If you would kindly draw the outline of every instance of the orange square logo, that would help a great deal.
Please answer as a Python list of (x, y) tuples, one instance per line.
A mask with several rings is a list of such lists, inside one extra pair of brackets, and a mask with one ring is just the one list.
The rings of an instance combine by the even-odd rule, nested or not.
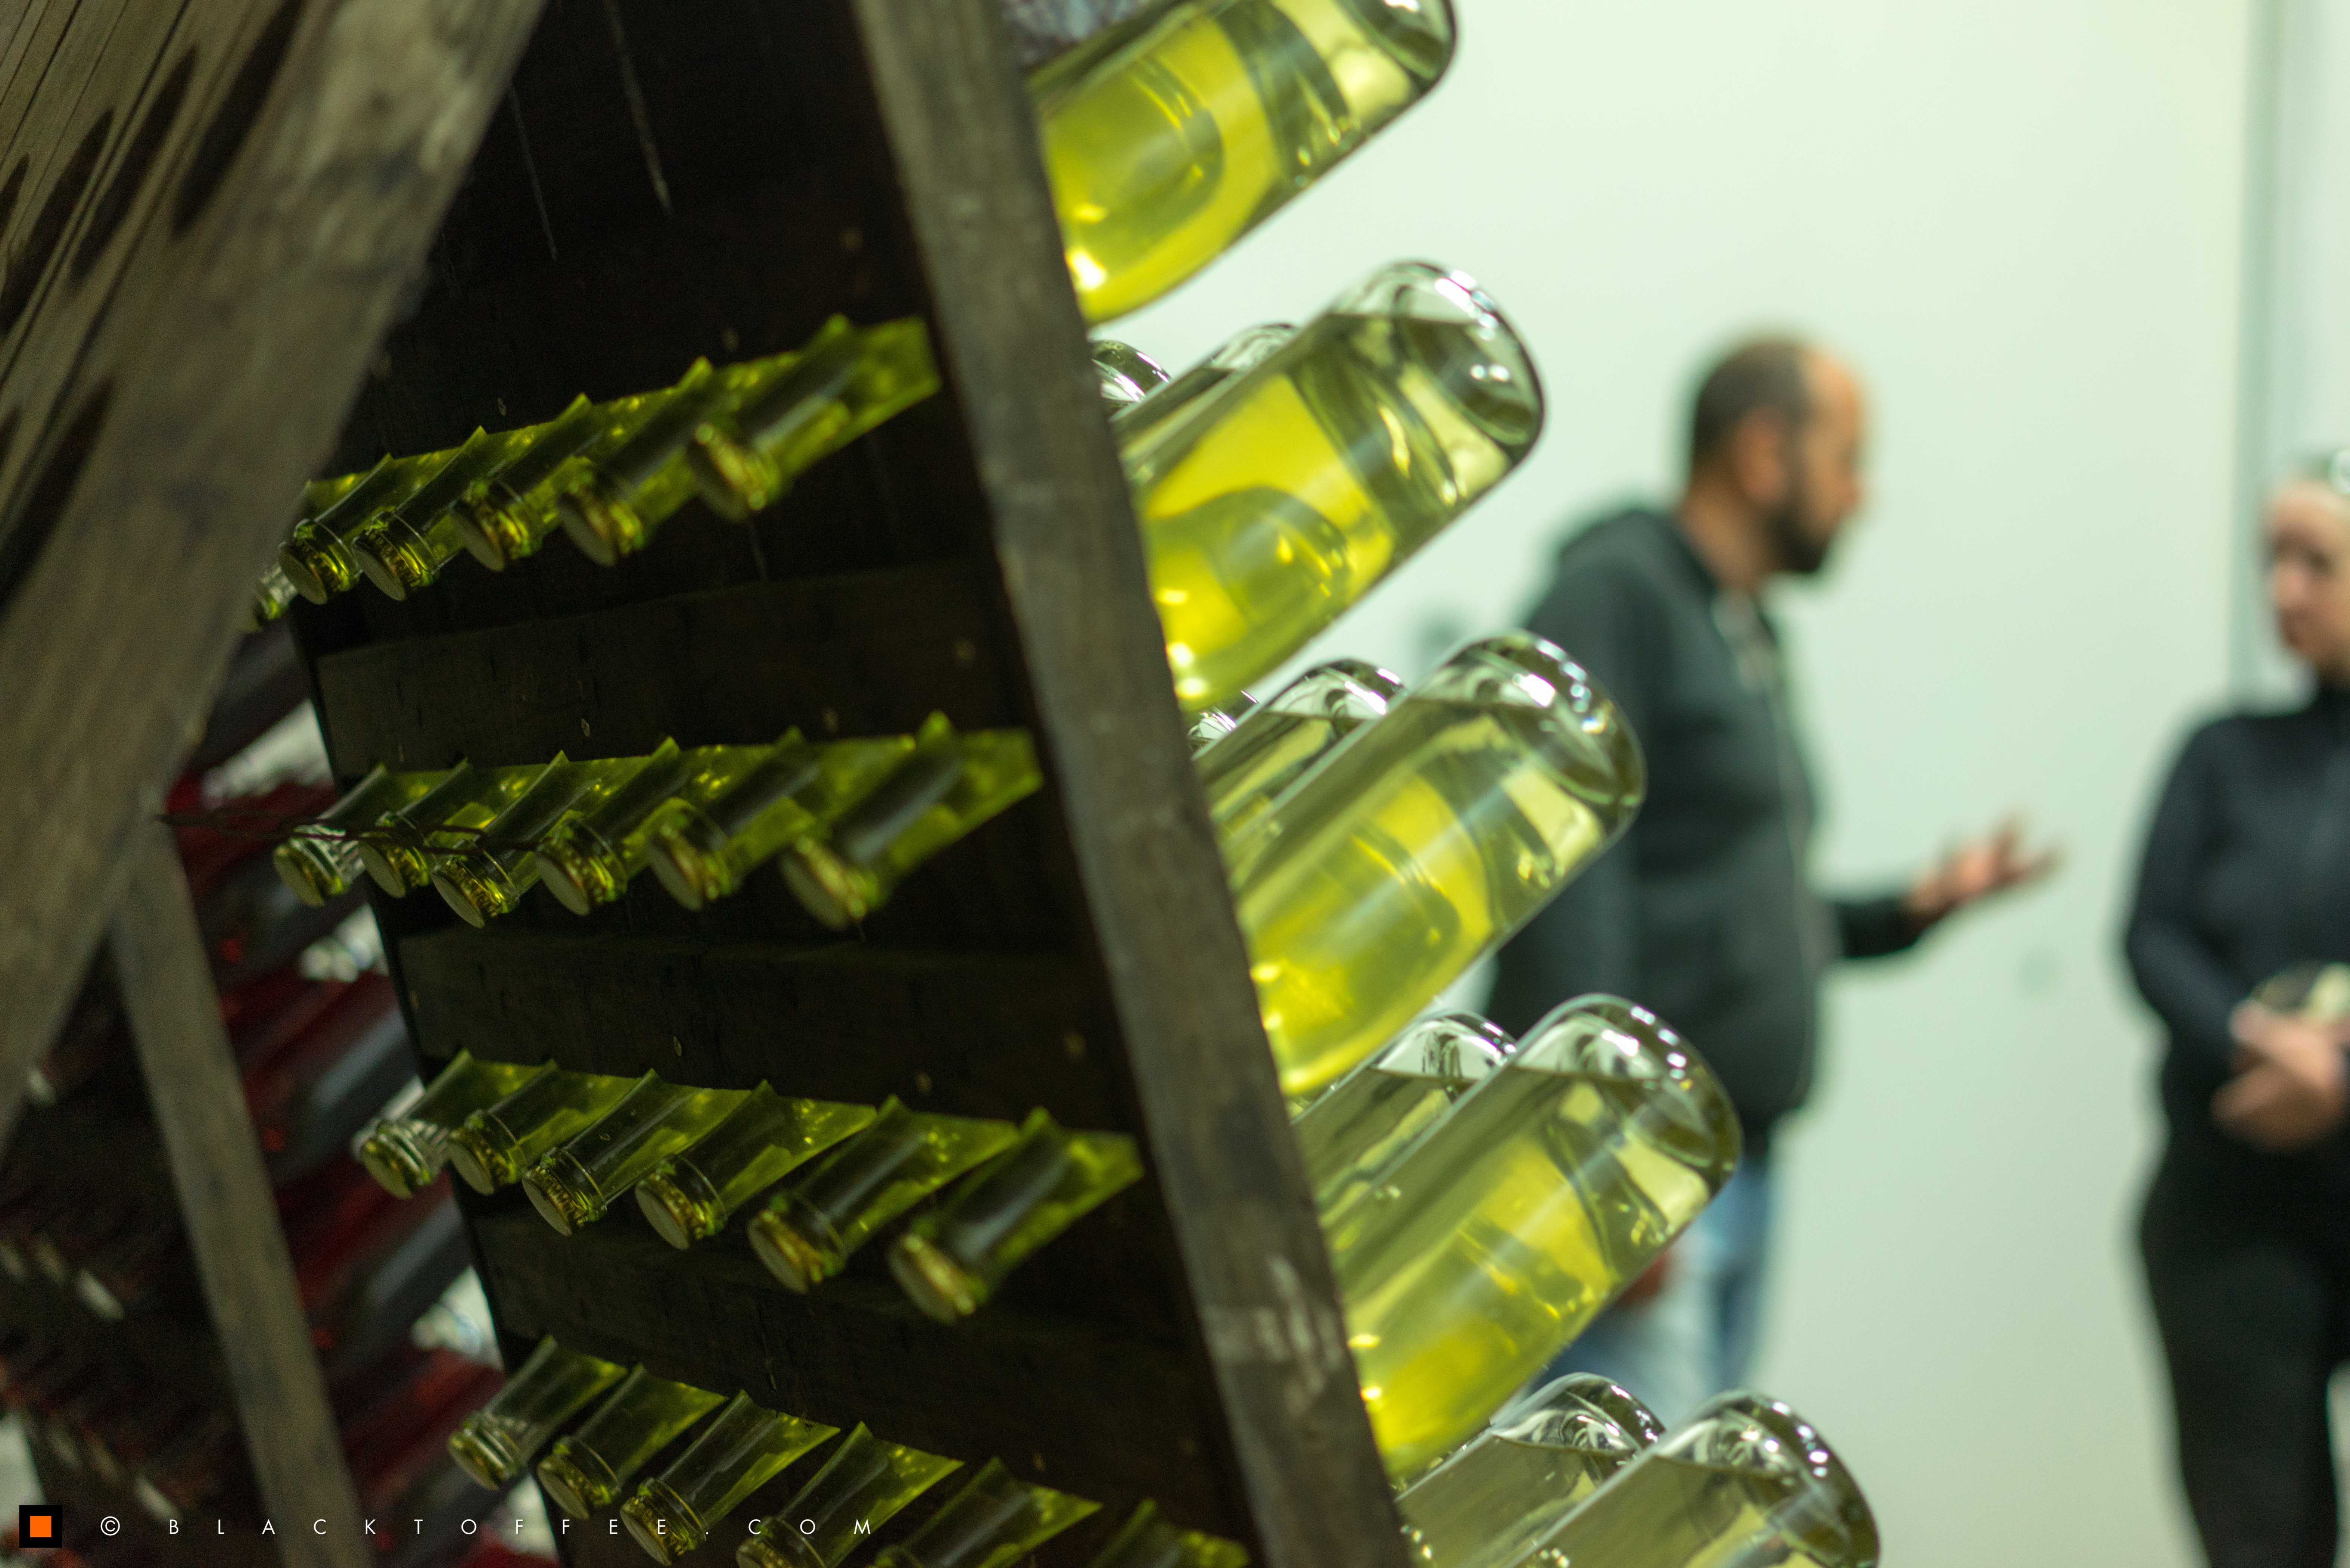
[(53, 1506), (22, 1505), (19, 1510), (18, 1543), (20, 1549), (53, 1549), (58, 1545), (60, 1527), (57, 1509)]

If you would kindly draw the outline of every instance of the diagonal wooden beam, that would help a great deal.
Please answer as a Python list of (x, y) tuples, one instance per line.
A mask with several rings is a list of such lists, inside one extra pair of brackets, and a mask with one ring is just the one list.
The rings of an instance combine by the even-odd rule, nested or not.
[[(241, 608), (282, 534), (294, 496), (327, 452), (534, 26), (541, 0), (329, 0), (299, 7), (275, 71), (238, 71), (192, 114), (119, 244), (128, 245), (110, 304), (84, 337), (59, 345), (75, 361), (55, 408), (25, 410), (17, 441), (41, 443), (0, 516), (0, 535), (13, 556), (0, 596), (0, 1133), (12, 1125), (27, 1072), (49, 1040), (124, 886), (121, 856), (130, 834), (157, 806), (227, 664)], [(265, 61), (276, 4), (191, 0), (200, 38)], [(60, 254), (72, 254), (88, 213), (78, 211)]]
[(372, 1555), (360, 1532), (360, 1511), (298, 1295), (293, 1267), (224, 1027), (189, 890), (170, 833), (151, 825), (137, 830), (126, 857), (127, 886), (109, 933), (133, 1039), (181, 1205), (182, 1220), (224, 1360), (265, 1511), (276, 1525), (277, 1545), (286, 1568), (367, 1568)]

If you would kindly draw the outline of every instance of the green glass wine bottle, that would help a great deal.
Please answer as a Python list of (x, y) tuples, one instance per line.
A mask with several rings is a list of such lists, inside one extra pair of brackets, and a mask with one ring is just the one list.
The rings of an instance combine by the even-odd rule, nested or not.
[(825, 831), (844, 813), (865, 799), (915, 750), (914, 737), (889, 736), (811, 744), (793, 732), (745, 773), (714, 792), (681, 796), (646, 824), (644, 853), (667, 892), (681, 905), (695, 911), (736, 891), (749, 874), (793, 843)]
[(1097, 338), (1090, 345), (1090, 358), (1097, 372), (1100, 395), (1106, 413), (1113, 419), (1133, 409), (1168, 384), (1171, 377), (1159, 362), (1129, 345), (1117, 339)]
[(1197, 770), (1213, 822), (1223, 837), (1237, 833), (1360, 727), (1383, 716), (1403, 692), (1401, 678), (1359, 660), (1339, 659), (1314, 667), (1242, 718), (1229, 741), (1198, 760)]
[(1161, 1516), (1155, 1503), (1146, 1501), (1139, 1505), (1114, 1537), (1092, 1561), (1087, 1568), (1245, 1568), (1250, 1560), (1246, 1549), (1236, 1542), (1201, 1532), (1181, 1530)]
[(494, 918), (512, 912), (540, 876), (536, 847), (545, 836), (577, 815), (591, 811), (638, 772), (636, 759), (620, 759), (583, 763), (558, 762), (546, 768), (527, 789), (484, 826), (478, 838), (440, 854), (432, 864), (430, 879), (453, 911), (477, 929)]
[(434, 1180), (447, 1162), (450, 1137), (469, 1116), (500, 1102), (536, 1077), (556, 1071), (551, 1062), (535, 1066), (477, 1060), (463, 1050), (433, 1079), (419, 1098), (379, 1117), (353, 1137), (352, 1155), (381, 1186), (398, 1198), (410, 1198)]
[(879, 1107), (871, 1122), (832, 1152), (815, 1170), (786, 1186), (749, 1223), (753, 1250), (776, 1278), (795, 1292), (806, 1293), (838, 1272), (848, 1257), (879, 1230), (920, 1199), (1013, 1144), (1020, 1129), (998, 1121), (910, 1113), (893, 1096)]
[(1448, 67), (1455, 32), (1448, 0), (1382, 5), (1372, 0), (1166, 0), (1048, 61), (1028, 78), (1048, 179), (1076, 296), (1088, 320), (1102, 323), (1148, 303), (1190, 277), (1419, 99)]
[(1123, 461), (1129, 465), (1147, 461), (1160, 441), (1174, 431), (1180, 422), (1210, 407), (1219, 393), (1284, 345), (1297, 331), (1292, 323), (1272, 323), (1243, 329), (1201, 361), (1149, 394), (1146, 399), (1112, 415), (1111, 424)]
[(1513, 1568), (1525, 1559), (1549, 1528), (1662, 1436), (1661, 1424), (1638, 1398), (1603, 1376), (1579, 1373), (1562, 1377), (1504, 1410), (1486, 1430), (1402, 1492), (1396, 1501), (1412, 1557), (1421, 1568)]
[(1741, 1151), (1738, 1116), (1717, 1079), (1671, 1030), (1642, 1008), (1596, 995), (1562, 1004), (1527, 1033), (1520, 1050), (1383, 1172), (1377, 1204), (1357, 1204), (1342, 1233), (1326, 1234), (1363, 1397), (1391, 1478), (1408, 1480), (1471, 1436), (1682, 1232), (1730, 1178)]
[(619, 763), (625, 771), (615, 784), (592, 804), (566, 816), (539, 837), (535, 847), (537, 877), (568, 910), (584, 917), (598, 906), (617, 900), (644, 862), (641, 836), (654, 811), (686, 787), (696, 768), (695, 755), (682, 752), (673, 739), (666, 739), (652, 753)]
[(350, 535), (347, 549), (373, 587), (397, 600), (435, 581), (444, 567), (465, 551), (455, 511), (472, 490), (521, 456), (548, 428), (544, 424), (495, 433), (479, 431), (434, 475), (398, 506), (383, 510)]
[(1526, 633), (1512, 633), (1469, 645), (1395, 704), (1386, 717), (1359, 730), (1223, 846), (1263, 1020), (1287, 1095), (1304, 1095), (1331, 1082), (1383, 1044), (1482, 955), (1515, 931), (1624, 829), (1645, 794), (1645, 773), (1638, 743), (1607, 695), (1560, 650)]
[(850, 1432), (823, 1467), (783, 1510), (752, 1524), (750, 1537), (737, 1551), (738, 1568), (837, 1568), (846, 1555), (904, 1507), (962, 1466), (962, 1461), (882, 1441), (861, 1424)]
[(461, 762), (428, 792), (365, 829), (357, 839), (359, 859), (372, 879), (389, 895), (398, 898), (428, 885), (435, 857), (470, 845), (484, 827), (530, 788), (548, 768), (564, 763), (561, 753), (550, 763), (479, 770)]
[(1347, 295), (1128, 467), (1150, 580), (1180, 701), (1191, 711), (1212, 704), (1274, 670), (1508, 474), (1534, 443), (1543, 421), (1544, 402), (1531, 358), (1493, 304), (1467, 277), (1416, 263), (1389, 266)]
[(914, 1221), (890, 1249), (889, 1264), (901, 1287), (926, 1314), (941, 1322), (954, 1323), (980, 1310), (1017, 1264), (1143, 1175), (1139, 1154), (1133, 1138), (1115, 1133), (1068, 1133), (1042, 1109), (1031, 1113), (1015, 1145), (972, 1175), (939, 1206)]
[(1048, 1540), (1099, 1510), (1098, 1502), (1019, 1481), (998, 1460), (991, 1459), (909, 1539), (883, 1549), (874, 1560), (875, 1568), (1008, 1568)]
[(1785, 1564), (1792, 1568), (1877, 1568), (1882, 1554), (1874, 1514), (1856, 1480), (1822, 1434), (1786, 1405), (1750, 1392), (1720, 1395), (1555, 1523), (1524, 1561), (1540, 1568), (1574, 1568), (1604, 1563), (1610, 1568), (1724, 1568)]
[(700, 431), (725, 419), (736, 408), (789, 377), (798, 357), (789, 354), (715, 369), (698, 360), (671, 398), (640, 424), (625, 443), (570, 481), (557, 497), (557, 514), (567, 535), (590, 559), (606, 567), (649, 546), (667, 520), (695, 495), (695, 472), (686, 457)]
[(320, 604), (358, 584), (360, 570), (347, 544), (352, 535), (383, 512), (406, 501), (457, 455), (457, 448), (405, 458), (382, 459), (317, 516), (297, 525), (278, 555), (278, 567), (304, 598)]
[(621, 1366), (564, 1348), (550, 1336), (543, 1338), (523, 1366), (488, 1404), (466, 1417), (447, 1440), (450, 1452), (468, 1475), (483, 1487), (503, 1492), (519, 1478), (529, 1460), (555, 1432), (625, 1375)]
[(558, 1072), (538, 1074), (496, 1104), (470, 1115), (449, 1137), (450, 1165), (475, 1189), (486, 1194), (518, 1181), (546, 1153), (610, 1111), (637, 1084), (654, 1080), (651, 1073), (639, 1079)]
[(556, 502), (563, 490), (616, 451), (655, 412), (676, 395), (676, 389), (662, 389), (594, 404), (579, 397), (505, 468), (474, 485), (453, 514), (463, 547), (488, 570), (503, 571), (515, 561), (535, 554), (559, 525)]
[(787, 371), (733, 407), (712, 414), (697, 430), (686, 456), (695, 486), (714, 514), (738, 522), (776, 502), (815, 463), (938, 391), (940, 383), (925, 328), (920, 318), (905, 318), (858, 330), (836, 316), (794, 359)]
[(651, 1459), (724, 1402), (722, 1396), (689, 1385), (657, 1378), (640, 1366), (633, 1369), (577, 1431), (557, 1439), (535, 1472), (548, 1499), (567, 1517), (584, 1520), (620, 1501), (623, 1489)]
[(739, 1393), (667, 1469), (644, 1483), (621, 1509), (621, 1519), (635, 1540), (658, 1563), (675, 1564), (708, 1540), (712, 1530), (738, 1503), (791, 1462), (836, 1434), (837, 1428), (767, 1410)]
[(650, 1073), (604, 1116), (540, 1158), (524, 1179), (525, 1190), (541, 1216), (562, 1235), (598, 1220), (642, 1177), (667, 1158), (687, 1148), (720, 1126), (748, 1096), (743, 1092), (674, 1085)]
[(299, 828), (273, 851), (273, 863), (282, 881), (307, 905), (317, 908), (343, 894), (363, 869), (359, 841), (354, 836), (427, 794), (448, 776), (446, 771), (395, 774), (379, 764), (314, 823)]
[(1495, 1025), (1473, 1014), (1458, 1012), (1425, 1019), (1407, 1029), (1393, 1044), (1359, 1065), (1295, 1116), (1293, 1127), (1322, 1223), (1335, 1230), (1354, 1204), (1376, 1190), (1385, 1169), (1516, 1051), (1515, 1042)]
[[(245, 630), (258, 630), (281, 618), (299, 593), (290, 577), (274, 559), (258, 579), (247, 610)], [(366, 474), (353, 473), (312, 481), (305, 486), (293, 526), (294, 531), (318, 517), (358, 485)]]
[(634, 1189), (640, 1208), (658, 1233), (681, 1251), (719, 1233), (737, 1209), (808, 1160), (864, 1127), (876, 1115), (872, 1107), (826, 1101), (783, 1097), (764, 1084), (752, 1091), (708, 1137), (660, 1161)]
[(880, 908), (914, 869), (1040, 788), (1042, 779), (1030, 737), (1023, 731), (983, 731), (959, 735), (936, 713), (917, 734), (914, 749), (891, 774), (821, 835), (804, 836), (789, 847), (781, 862), (785, 881), (803, 906), (833, 929), (847, 929)]

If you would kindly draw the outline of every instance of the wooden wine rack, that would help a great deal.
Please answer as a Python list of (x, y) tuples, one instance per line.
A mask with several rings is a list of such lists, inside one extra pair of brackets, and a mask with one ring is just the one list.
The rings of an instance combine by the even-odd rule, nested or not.
[[(1024, 725), (1037, 736), (1045, 788), (930, 866), (850, 940), (822, 931), (764, 874), (736, 898), (687, 916), (649, 884), (585, 921), (540, 901), (476, 933), (425, 897), (378, 903), (411, 1032), (429, 1066), (455, 1052), (627, 1074), (1013, 1119), (1041, 1105), (1070, 1127), (1133, 1134), (1148, 1176), (1034, 1259), (978, 1318), (952, 1328), (921, 1318), (886, 1279), (878, 1244), (808, 1298), (777, 1289), (734, 1236), (678, 1254), (626, 1213), (559, 1239), (510, 1192), (465, 1205), (475, 1252), (510, 1357), (540, 1335), (805, 1416), (1015, 1472), (1105, 1505), (1040, 1556), (1077, 1564), (1146, 1497), (1180, 1522), (1242, 1541), (1265, 1568), (1400, 1568), (1403, 1552), (1170, 683), (1126, 489), (1097, 396), (1024, 95), (991, 0), (211, 0), (122, 10), (123, 26), (69, 59), (98, 0), (50, 0), (0, 24), (0, 154), (36, 165), (10, 220), (0, 302), (29, 274), (34, 308), (0, 344), (0, 419), (21, 430), (0, 469), (0, 1123), (125, 889), (128, 929), (154, 915), (140, 828), (225, 660), (233, 623), (304, 479), (550, 417), (569, 401), (666, 386), (698, 355), (723, 364), (796, 347), (830, 314), (927, 320), (946, 390), (822, 465), (748, 527), (688, 508), (644, 555), (605, 571), (559, 544), (495, 576), (464, 562), (400, 604), (364, 590), (296, 614), (338, 781), (369, 769), (636, 755), (671, 736), (686, 746), (905, 732), (935, 708), (964, 726)], [(109, 208), (133, 112), (191, 45), (194, 84), (96, 254), (105, 289), (59, 281)], [(563, 1540), (575, 1563), (639, 1562), (600, 1521)], [(94, 138), (99, 174), (69, 190), (75, 150)], [(795, 1468), (743, 1511), (776, 1507), (806, 1475)], [(730, 1562), (739, 1517), (703, 1552)]]

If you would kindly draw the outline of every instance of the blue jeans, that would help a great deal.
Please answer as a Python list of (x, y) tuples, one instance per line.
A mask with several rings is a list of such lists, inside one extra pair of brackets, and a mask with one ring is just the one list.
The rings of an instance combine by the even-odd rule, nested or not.
[(1596, 1373), (1615, 1381), (1643, 1400), (1668, 1427), (1677, 1426), (1708, 1397), (1744, 1385), (1755, 1349), (1773, 1209), (1772, 1185), (1767, 1161), (1745, 1160), (1727, 1185), (1673, 1247), (1663, 1289), (1641, 1303), (1614, 1307), (1603, 1314), (1529, 1385), (1528, 1392), (1568, 1373)]

